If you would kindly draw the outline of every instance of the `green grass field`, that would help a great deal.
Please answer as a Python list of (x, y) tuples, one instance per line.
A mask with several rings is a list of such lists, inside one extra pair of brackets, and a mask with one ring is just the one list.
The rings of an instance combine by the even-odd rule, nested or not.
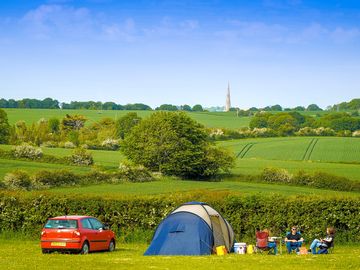
[(326, 137), (285, 137), (283, 138), (270, 138), (248, 139), (232, 140), (221, 142), (218, 144), (233, 151), (237, 157), (236, 166), (232, 172), (239, 174), (258, 174), (266, 167), (275, 167), (284, 168), (292, 172), (303, 170), (311, 172), (318, 171), (322, 171), (349, 178), (355, 180), (360, 180), (360, 138)]
[(360, 245), (354, 245), (345, 246), (341, 245), (336, 246), (335, 253), (328, 255), (306, 255), (284, 254), (277, 256), (253, 254), (239, 255), (233, 254), (222, 256), (210, 255), (212, 256), (142, 256), (148, 245), (143, 243), (135, 244), (128, 244), (118, 243), (116, 250), (112, 253), (106, 252), (91, 253), (87, 255), (50, 254), (42, 255), (39, 245), (39, 241), (13, 238), (9, 239), (3, 235), (0, 244), (0, 260), (2, 269), (101, 269), (177, 269), (181, 270), (192, 269), (300, 269), (358, 269), (360, 264)]
[[(235, 167), (232, 172), (236, 174), (251, 175), (260, 174), (265, 167), (275, 167), (284, 168), (292, 172), (303, 170), (310, 172), (319, 171), (327, 172), (333, 174), (347, 177), (354, 180), (360, 180), (360, 138), (324, 137), (285, 137), (283, 138), (269, 138), (232, 140), (221, 142), (218, 144), (232, 150), (237, 157)], [(124, 158), (120, 151), (116, 151), (90, 150), (94, 156), (95, 165), (103, 167), (106, 169), (116, 169)], [(45, 168), (53, 169), (65, 167), (62, 165), (1, 159), (0, 177), (11, 169), (18, 168), (35, 171), (36, 169)], [(53, 148), (43, 148), (44, 153), (61, 157), (71, 155), (73, 149)], [(79, 170), (86, 171), (86, 168), (82, 167), (66, 166), (75, 171)], [(10, 150), (13, 146), (5, 145), (0, 145), (0, 149)]]
[[(35, 122), (42, 118), (48, 119), (54, 117), (61, 119), (67, 114), (79, 114), (84, 115), (88, 119), (87, 124), (93, 123), (107, 117), (114, 119), (118, 119), (131, 111), (124, 111), (104, 110), (100, 111), (96, 110), (68, 110), (36, 109), (4, 109), (8, 115), (9, 123), (13, 124), (21, 120), (25, 121), (28, 124)], [(230, 128), (235, 128), (248, 127), (250, 121), (250, 117), (237, 117), (235, 112), (215, 112), (211, 113), (205, 112), (188, 112), (190, 117), (207, 127)], [(155, 111), (133, 111), (142, 117), (146, 117)]]
[(12, 160), (4, 159), (0, 159), (0, 180), (1, 182), (6, 173), (13, 171), (18, 169), (27, 171), (31, 173), (33, 173), (39, 170), (56, 170), (65, 169), (78, 173), (86, 172), (91, 170), (89, 167), (72, 166), (60, 164), (53, 164), (36, 162), (26, 161)]
[(86, 186), (74, 188), (74, 187), (57, 188), (49, 190), (50, 193), (63, 194), (85, 194), (97, 196), (100, 195), (113, 198), (127, 196), (134, 196), (151, 195), (166, 194), (183, 193), (188, 192), (200, 194), (203, 192), (214, 192), (212, 193), (223, 192), (245, 195), (243, 194), (262, 194), (266, 195), (273, 194), (278, 194), (287, 196), (304, 195), (339, 196), (359, 196), (359, 193), (353, 192), (343, 192), (319, 189), (304, 187), (270, 184), (231, 181), (215, 182), (191, 181), (177, 180), (165, 178), (158, 181), (143, 183), (102, 184), (98, 185)]

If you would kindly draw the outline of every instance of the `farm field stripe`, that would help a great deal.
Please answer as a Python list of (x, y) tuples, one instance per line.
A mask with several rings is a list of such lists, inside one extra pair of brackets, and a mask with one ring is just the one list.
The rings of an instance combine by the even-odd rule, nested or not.
[(249, 144), (244, 145), (240, 152), (236, 155), (236, 158), (240, 157), (244, 150), (247, 148), (250, 143), (247, 143)]
[(311, 156), (316, 145), (319, 139), (317, 137), (314, 141), (314, 143), (313, 143), (307, 158), (307, 160), (310, 160)]
[(245, 157), (245, 156), (253, 146), (255, 144), (252, 143), (250, 144), (249, 145), (243, 154), (242, 153), (241, 159)]
[(312, 138), (306, 149), (306, 150), (302, 158), (302, 160), (305, 160), (307, 155), (307, 153), (311, 146), (314, 140), (314, 138)]

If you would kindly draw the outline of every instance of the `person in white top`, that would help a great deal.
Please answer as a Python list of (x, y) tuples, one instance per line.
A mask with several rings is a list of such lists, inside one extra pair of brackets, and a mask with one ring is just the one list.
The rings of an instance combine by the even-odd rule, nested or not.
[(312, 253), (313, 254), (317, 254), (317, 248), (322, 249), (327, 249), (331, 247), (334, 240), (335, 230), (334, 228), (330, 227), (328, 228), (327, 229), (327, 234), (325, 238), (318, 240), (320, 239), (314, 239), (311, 245), (310, 246), (310, 250)]

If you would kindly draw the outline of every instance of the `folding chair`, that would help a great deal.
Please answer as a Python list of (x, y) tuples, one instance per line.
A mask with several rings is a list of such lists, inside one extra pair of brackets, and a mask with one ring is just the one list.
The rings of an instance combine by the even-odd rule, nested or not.
[(268, 254), (273, 254), (273, 248), (268, 247), (268, 238), (269, 234), (267, 232), (259, 231), (257, 232), (256, 233), (256, 252), (262, 254), (267, 251), (268, 251)]

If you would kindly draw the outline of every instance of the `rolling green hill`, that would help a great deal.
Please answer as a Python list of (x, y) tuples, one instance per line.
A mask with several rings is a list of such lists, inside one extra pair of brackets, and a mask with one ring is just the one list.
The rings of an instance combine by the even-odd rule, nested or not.
[[(347, 177), (354, 180), (360, 180), (360, 138), (326, 137), (283, 137), (278, 138), (242, 139), (219, 142), (219, 145), (223, 146), (231, 150), (237, 156), (236, 163), (233, 173), (238, 174), (249, 174), (251, 175), (260, 174), (264, 167), (275, 167), (284, 168), (292, 172), (303, 170), (311, 172), (317, 171), (321, 171)], [(113, 151), (91, 150), (96, 165), (101, 166), (107, 169), (115, 169), (119, 166), (119, 162), (125, 158), (119, 151)], [(46, 168), (47, 166), (51, 169), (63, 167), (62, 165), (10, 160), (1, 160), (0, 178), (9, 170), (15, 168), (23, 168), (33, 170), (37, 168)], [(63, 156), (70, 155), (73, 150), (60, 148), (43, 148), (43, 153), (58, 156)], [(6, 145), (0, 145), (0, 149), (10, 150), (12, 146)], [(70, 166), (75, 170), (84, 170), (87, 168)]]
[[(114, 119), (121, 117), (131, 111), (126, 111), (104, 110), (100, 111), (96, 110), (67, 110), (45, 109), (4, 109), (8, 115), (9, 122), (13, 124), (21, 120), (25, 121), (28, 124), (35, 122), (42, 118), (48, 119), (54, 117), (61, 119), (67, 114), (79, 114), (84, 115), (88, 119), (87, 124), (90, 124), (104, 118), (108, 117)], [(235, 128), (248, 127), (250, 121), (250, 117), (237, 117), (235, 112), (226, 112), (228, 113), (220, 112), (189, 112), (190, 117), (207, 127), (230, 128)], [(140, 117), (146, 117), (155, 111), (132, 111), (137, 113)]]

